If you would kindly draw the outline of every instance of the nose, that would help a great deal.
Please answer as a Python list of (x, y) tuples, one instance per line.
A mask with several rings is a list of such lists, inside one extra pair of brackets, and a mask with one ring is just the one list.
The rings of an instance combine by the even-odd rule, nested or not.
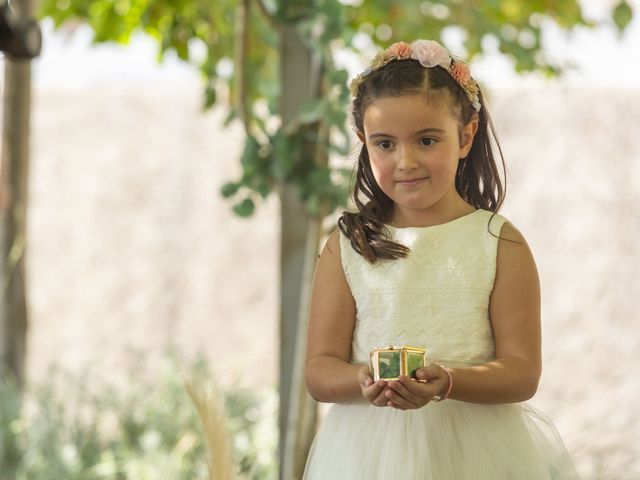
[(417, 168), (418, 164), (410, 148), (404, 148), (399, 151), (399, 157), (397, 165), (398, 169), (402, 171), (409, 171)]

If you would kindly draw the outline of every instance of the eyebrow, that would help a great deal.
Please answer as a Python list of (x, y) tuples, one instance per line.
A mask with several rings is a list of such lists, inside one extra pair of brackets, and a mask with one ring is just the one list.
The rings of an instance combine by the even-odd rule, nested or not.
[[(426, 128), (418, 131), (413, 134), (415, 136), (421, 135), (427, 133), (437, 133), (441, 134), (446, 132), (444, 129), (433, 127), (429, 127), (431, 128)], [(383, 137), (392, 138), (396, 137), (393, 135), (381, 132), (377, 132), (369, 135), (368, 137), (371, 138)]]

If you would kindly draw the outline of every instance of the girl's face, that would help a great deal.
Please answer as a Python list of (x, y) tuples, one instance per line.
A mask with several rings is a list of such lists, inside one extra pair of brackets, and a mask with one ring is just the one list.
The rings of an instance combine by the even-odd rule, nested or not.
[(456, 118), (451, 113), (443, 97), (436, 102), (429, 102), (424, 95), (415, 94), (396, 97), (383, 97), (375, 100), (366, 109), (363, 120), (364, 134), (359, 137), (366, 144), (373, 174), (380, 188), (395, 204), (393, 218), (394, 223), (418, 224), (454, 215), (462, 208), (468, 207), (455, 188), (455, 176), (460, 158), (466, 157), (470, 149), (477, 126), (476, 118), (461, 129)]

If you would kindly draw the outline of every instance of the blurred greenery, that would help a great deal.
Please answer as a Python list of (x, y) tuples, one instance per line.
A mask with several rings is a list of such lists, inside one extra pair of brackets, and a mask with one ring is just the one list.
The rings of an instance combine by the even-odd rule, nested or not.
[[(593, 25), (583, 17), (578, 0), (493, 0), (485, 1), (435, 0), (416, 2), (402, 2), (398, 0), (214, 0), (71, 0), (41, 0), (39, 8), (40, 17), (50, 17), (58, 27), (68, 22), (86, 22), (94, 31), (94, 42), (128, 43), (135, 32), (142, 31), (157, 40), (159, 61), (169, 52), (198, 67), (203, 79), (205, 109), (217, 103), (228, 106), (227, 124), (240, 117), (247, 132), (246, 144), (241, 159), (243, 172), (239, 179), (222, 186), (222, 194), (233, 202), (235, 212), (241, 216), (251, 215), (260, 199), (265, 198), (281, 182), (295, 184), (311, 215), (326, 215), (345, 203), (348, 176), (341, 171), (334, 175), (324, 162), (319, 162), (309, 145), (317, 145), (317, 152), (333, 152), (343, 156), (350, 152), (350, 135), (347, 124), (347, 114), (350, 97), (347, 87), (348, 72), (337, 61), (338, 55), (349, 51), (360, 54), (358, 47), (370, 42), (384, 48), (395, 41), (430, 38), (442, 41), (446, 33), (456, 32), (463, 43), (466, 57), (471, 60), (493, 45), (512, 60), (517, 72), (539, 71), (551, 76), (562, 72), (566, 65), (556, 63), (546, 56), (542, 44), (542, 32), (544, 23), (554, 23), (564, 29)], [(282, 81), (280, 65), (289, 59), (279, 51), (283, 25), (293, 26), (317, 60), (320, 91), (314, 100), (300, 107), (297, 121), (285, 126), (282, 122)], [(633, 11), (626, 0), (619, 0), (611, 4), (610, 20), (622, 33), (632, 19)]]
[[(95, 479), (132, 480), (188, 480), (208, 478), (205, 444), (201, 424), (195, 409), (184, 388), (180, 371), (176, 362), (172, 360), (160, 377), (144, 382), (136, 372), (140, 369), (131, 369), (126, 389), (100, 384), (84, 375), (73, 376), (53, 368), (45, 382), (28, 389), (22, 402), (13, 382), (5, 375), (0, 381), (0, 471), (2, 480), (91, 480)], [(275, 389), (261, 392), (235, 388), (225, 392), (225, 408), (231, 433), (235, 462), (240, 468), (239, 478), (258, 480), (275, 478), (277, 470), (276, 454), (277, 434), (277, 398)], [(186, 370), (190, 378), (202, 382), (211, 382), (211, 374), (205, 362), (197, 361)]]

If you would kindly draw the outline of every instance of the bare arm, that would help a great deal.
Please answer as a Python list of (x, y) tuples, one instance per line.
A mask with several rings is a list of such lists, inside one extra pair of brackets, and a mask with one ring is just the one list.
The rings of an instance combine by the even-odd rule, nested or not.
[(451, 370), (453, 381), (453, 389), (449, 398), (478, 403), (507, 403), (523, 401), (532, 397), (536, 392), (541, 371), (540, 288), (538, 274), (532, 254), (522, 234), (507, 222), (502, 228), (501, 237), (512, 241), (499, 239), (496, 274), (489, 310), (496, 346), (496, 360), (481, 366)]
[(305, 371), (305, 382), (310, 393), (316, 400), (326, 402), (341, 402), (352, 401), (363, 398), (358, 381), (358, 371), (362, 366), (349, 364), (352, 335), (355, 322), (355, 303), (343, 271), (340, 256), (339, 231), (335, 230), (329, 238), (319, 258), (313, 280)]
[[(466, 368), (449, 369), (453, 380), (453, 386), (449, 398), (468, 402), (488, 404), (509, 403), (524, 401), (532, 397), (536, 391), (541, 371), (540, 294), (539, 281), (534, 259), (524, 238), (512, 225), (505, 223), (500, 236), (508, 240), (499, 239), (496, 275), (489, 310), (496, 346), (496, 360), (483, 365)], [(419, 383), (405, 377), (391, 382), (385, 394), (391, 406), (402, 409), (419, 408), (429, 402), (433, 396), (445, 394), (449, 386), (449, 380), (444, 370), (437, 365), (432, 364), (417, 371), (417, 377), (429, 383)]]
[(356, 307), (341, 264), (339, 237), (337, 229), (329, 238), (317, 264), (313, 282), (309, 324), (307, 351), (305, 366), (305, 382), (312, 397), (321, 402), (360, 402), (367, 401), (380, 406), (386, 404), (387, 400), (384, 396), (386, 382), (381, 381), (374, 383), (369, 374), (367, 366), (349, 364), (352, 338), (356, 315)]

